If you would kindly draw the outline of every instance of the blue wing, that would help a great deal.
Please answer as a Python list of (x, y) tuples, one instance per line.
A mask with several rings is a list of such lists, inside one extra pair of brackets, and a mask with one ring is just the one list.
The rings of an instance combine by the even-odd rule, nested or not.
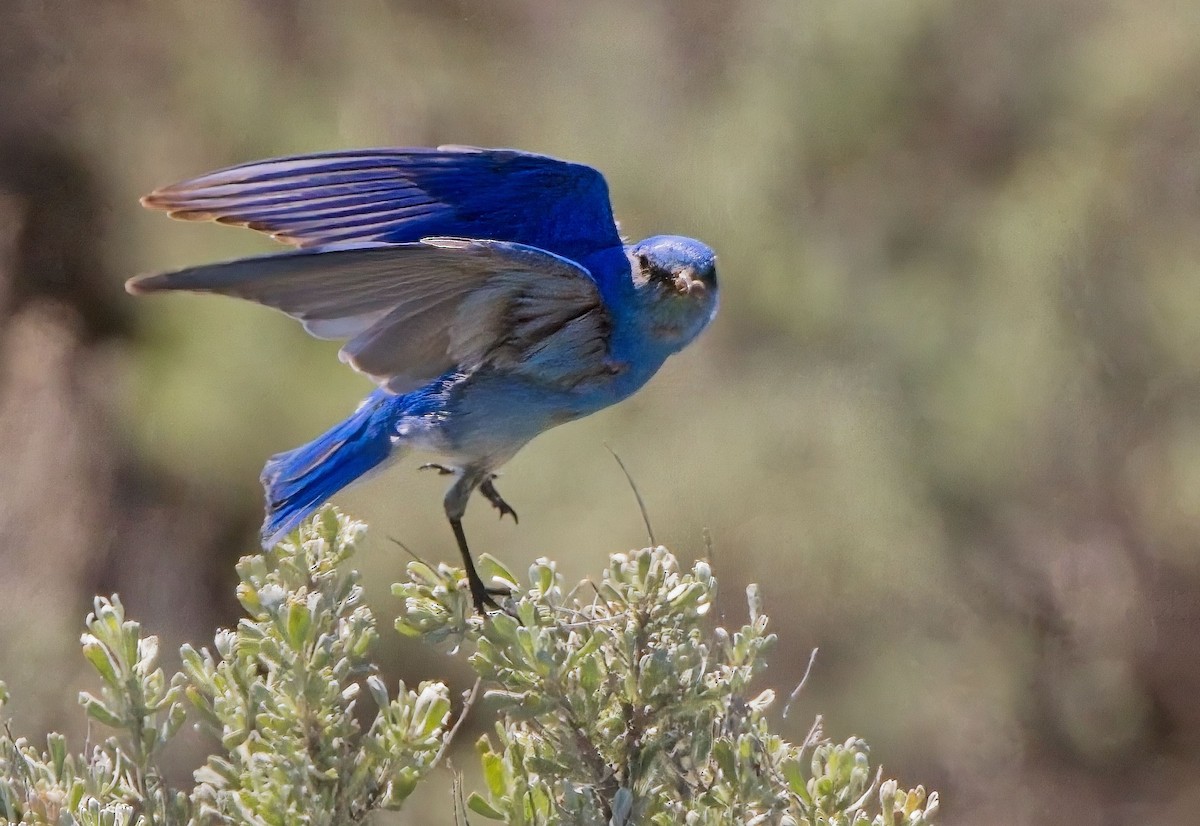
[(591, 167), (515, 150), (441, 147), (349, 150), (253, 162), (221, 170), (157, 190), (141, 199), (145, 206), (168, 211), (173, 217), (190, 220), (213, 220), (263, 231), (282, 241), (304, 247), (347, 242), (414, 242), (428, 236), (455, 236), (505, 241), (538, 247), (579, 262), (595, 251), (621, 244), (603, 176)]
[(567, 389), (610, 375), (616, 370), (607, 354), (612, 321), (590, 274), (579, 264), (543, 250), (506, 242), (429, 238), (417, 243), (379, 244), (353, 248), (299, 250), (130, 279), (126, 286), (131, 293), (180, 290), (233, 295), (279, 309), (303, 322), (308, 331), (319, 338), (345, 339), (341, 358), (385, 388), (396, 393), (411, 391), (450, 371), (489, 367)]

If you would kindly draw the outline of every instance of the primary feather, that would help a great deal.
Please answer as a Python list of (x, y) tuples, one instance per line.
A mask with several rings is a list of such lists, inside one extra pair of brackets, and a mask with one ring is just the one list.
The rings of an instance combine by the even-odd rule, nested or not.
[(621, 243), (602, 174), (588, 166), (516, 150), (443, 147), (351, 150), (253, 162), (223, 169), (157, 190), (141, 199), (145, 206), (168, 211), (173, 217), (190, 220), (213, 220), (263, 231), (282, 241), (304, 247), (359, 241), (410, 242), (429, 236), (454, 236), (503, 240), (537, 247), (576, 260)]

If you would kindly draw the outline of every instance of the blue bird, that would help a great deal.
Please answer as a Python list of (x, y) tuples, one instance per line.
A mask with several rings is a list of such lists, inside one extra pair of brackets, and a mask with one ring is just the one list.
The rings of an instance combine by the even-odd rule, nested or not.
[(262, 544), (271, 547), (337, 492), (410, 449), (431, 451), (444, 461), (430, 466), (454, 477), (443, 503), (464, 563), (473, 604), (481, 614), (505, 591), (486, 587), (476, 571), (461, 522), (470, 495), (477, 490), (503, 515), (517, 516), (494, 487), (495, 471), (538, 433), (621, 401), (649, 381), (668, 356), (684, 348), (710, 323), (719, 305), (714, 252), (692, 238), (664, 234), (627, 246), (618, 233), (603, 176), (591, 167), (522, 151), (448, 146), (351, 150), (273, 159), (238, 165), (157, 190), (141, 199), (144, 206), (187, 220), (213, 220), (266, 232), (297, 250), (132, 278), (125, 285), (130, 294), (175, 290), (230, 295), (273, 307), (297, 319), (314, 337), (344, 341), (339, 358), (379, 385), (350, 416), (308, 444), (270, 458), (261, 476), (267, 500)]

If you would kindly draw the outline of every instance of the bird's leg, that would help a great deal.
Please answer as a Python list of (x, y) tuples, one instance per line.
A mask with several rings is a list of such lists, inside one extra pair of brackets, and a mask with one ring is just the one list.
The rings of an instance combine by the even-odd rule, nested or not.
[[(519, 523), (519, 518), (517, 513), (502, 497), (494, 485), (494, 481), (499, 475), (491, 472), (483, 478), (479, 485), (479, 491), (500, 513), (501, 520), (505, 515), (510, 515), (515, 523)], [(423, 470), (431, 469), (438, 471), (440, 475), (452, 475), (456, 473), (455, 469), (438, 463), (430, 463), (421, 464), (418, 469)]]
[(480, 492), (500, 513), (500, 517), (502, 520), (504, 515), (510, 515), (513, 519), (514, 523), (518, 523), (519, 519), (516, 512), (501, 496), (494, 486), (493, 482), (497, 475), (493, 473), (486, 476), (480, 484), (479, 488)]
[(511, 594), (507, 589), (486, 587), (476, 569), (466, 539), (461, 520), (464, 515), (467, 501), (471, 493), (480, 483), (481, 477), (478, 473), (467, 470), (457, 472), (457, 478), (446, 494), (444, 502), (446, 514), (455, 536), (462, 558), (474, 607), (479, 614), (485, 615), (488, 607), (503, 610), (492, 597)]
[(486, 616), (488, 607), (498, 610), (502, 610), (480, 578), (475, 568), (471, 554), (467, 545), (464, 531), (460, 520), (450, 518), (450, 523), (458, 544), (463, 559), (473, 603), (476, 611), (482, 616)]

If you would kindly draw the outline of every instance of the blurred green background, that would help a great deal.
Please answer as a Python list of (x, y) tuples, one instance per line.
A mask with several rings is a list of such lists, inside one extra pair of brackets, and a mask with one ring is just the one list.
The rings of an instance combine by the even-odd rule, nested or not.
[[(230, 2), (13, 0), (0, 8), (0, 676), (13, 688), (16, 729), (81, 731), (79, 629), (93, 593), (120, 590), (131, 612), (173, 647), (236, 620), (231, 561), (255, 548), (263, 460), (312, 437), (351, 410), (370, 385), (284, 316), (233, 301), (195, 297), (132, 300), (120, 290), (127, 275), (270, 250), (269, 240), (229, 228), (177, 223), (139, 209), (136, 197), (157, 186), (228, 164), (294, 152), (357, 146), (457, 143), (519, 147), (593, 164), (606, 174), (623, 231), (633, 239), (664, 232), (697, 236), (718, 250), (723, 306), (714, 327), (629, 402), (538, 438), (508, 465), (501, 490), (523, 516), (517, 528), (477, 501), (466, 518), (473, 543), (519, 570), (542, 554), (557, 558), (572, 579), (599, 571), (608, 553), (645, 544), (634, 500), (604, 443), (619, 451), (643, 491), (659, 539), (686, 559), (702, 555), (710, 532), (726, 622), (743, 620), (745, 583), (760, 582), (780, 640), (767, 682), (786, 695), (819, 645), (815, 670), (782, 732), (799, 739), (820, 712), (833, 736), (863, 735), (892, 776), (940, 789), (948, 824), (1191, 823), (1200, 803), (1200, 9), (1183, 0), (763, 0), (759, 2)], [(395, 612), (388, 588), (406, 561), (389, 536), (436, 560), (457, 559), (440, 507), (444, 480), (414, 472), (409, 461), (335, 499), (373, 528), (361, 558), (374, 604)], [(384, 633), (393, 678), (449, 677), (465, 689), (466, 671)], [(450, 822), (449, 773), (443, 772), (394, 823)], [(453, 762), (473, 772), (472, 739), (487, 726), (484, 708)]]

